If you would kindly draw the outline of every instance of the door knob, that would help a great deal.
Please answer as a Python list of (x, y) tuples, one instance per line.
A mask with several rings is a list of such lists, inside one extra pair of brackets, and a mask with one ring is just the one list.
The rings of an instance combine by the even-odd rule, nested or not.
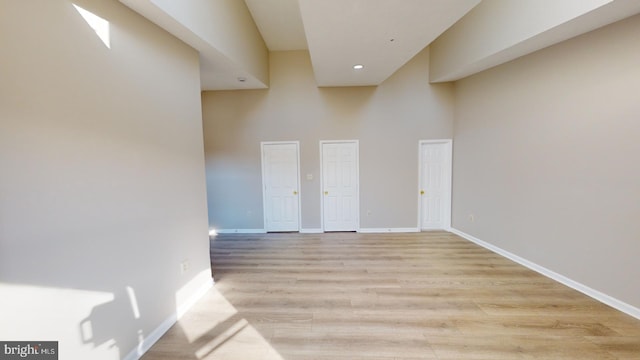
[(293, 195), (297, 195), (298, 193), (298, 192), (294, 190), (293, 193)]
[(324, 191), (324, 195), (328, 195), (328, 191)]
[(425, 190), (421, 190), (420, 193), (420, 195), (424, 195), (425, 192), (423, 191)]

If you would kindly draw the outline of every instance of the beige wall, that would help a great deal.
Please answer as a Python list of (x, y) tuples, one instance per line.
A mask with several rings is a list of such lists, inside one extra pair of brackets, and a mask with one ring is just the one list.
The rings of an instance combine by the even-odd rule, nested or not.
[[(58, 340), (62, 359), (119, 359), (134, 349), (140, 336), (148, 336), (205, 282), (210, 282), (199, 78), (197, 53), (116, 1), (76, 0), (77, 4), (110, 22), (111, 48), (106, 48), (68, 0), (0, 0), (0, 207), (0, 340)], [(181, 275), (180, 261), (190, 260), (189, 270)]]
[[(269, 86), (268, 50), (262, 38), (244, 1), (232, 0), (187, 0), (183, 1), (167, 0), (151, 0), (153, 4), (157, 6), (177, 20), (184, 26), (195, 34), (202, 40), (228, 58), (239, 65), (238, 76), (245, 76), (245, 72), (256, 78), (263, 86)], [(218, 69), (206, 63), (202, 71), (215, 73)]]
[[(362, 228), (396, 228), (417, 227), (418, 140), (423, 139), (451, 138), (453, 109), (452, 86), (448, 84), (428, 85), (428, 50), (424, 50), (379, 87), (341, 88), (318, 88), (315, 82), (308, 54), (304, 51), (270, 53), (271, 88), (266, 90), (203, 92), (203, 111), (207, 170), (209, 217), (210, 226), (219, 229), (263, 229), (260, 141), (300, 140), (301, 172), (302, 229), (317, 229), (321, 228), (320, 209), (320, 191), (319, 140), (356, 139), (360, 141), (360, 203)], [(306, 180), (306, 174), (313, 174), (313, 181)]]
[[(640, 41), (640, 17), (636, 16), (538, 52), (456, 83), (456, 113), (454, 143), (453, 227), (458, 229), (634, 306), (640, 308), (640, 292), (635, 279), (640, 278), (638, 259), (640, 255), (640, 223), (637, 218), (640, 213), (640, 168), (637, 157), (640, 152), (640, 100)], [(470, 213), (476, 217), (473, 223), (469, 218)]]
[(439, 82), (456, 80), (508, 61), (595, 28), (600, 21), (610, 17), (608, 13), (601, 13), (598, 19), (591, 19), (590, 25), (576, 23), (576, 19), (605, 5), (610, 4), (612, 0), (488, 0), (484, 0), (438, 38), (431, 45), (432, 51), (430, 80)]

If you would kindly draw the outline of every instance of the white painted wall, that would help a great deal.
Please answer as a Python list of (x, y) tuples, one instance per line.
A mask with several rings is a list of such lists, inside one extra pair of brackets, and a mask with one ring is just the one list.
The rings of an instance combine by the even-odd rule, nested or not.
[[(452, 84), (429, 85), (428, 80), (429, 51), (423, 51), (378, 87), (317, 88), (308, 53), (304, 51), (271, 52), (271, 88), (266, 90), (203, 92), (203, 109), (210, 226), (219, 229), (263, 229), (263, 220), (261, 180), (260, 141), (300, 140), (302, 185), (301, 192), (302, 229), (319, 229), (321, 225), (319, 140), (360, 140), (360, 203), (362, 228), (416, 228), (418, 205), (418, 140), (450, 138), (452, 133), (453, 105)], [(312, 174), (313, 180), (306, 180), (306, 174)]]
[[(198, 56), (195, 51), (116, 1), (77, 0), (72, 2), (109, 21), (111, 48), (104, 45), (68, 0), (0, 0), (0, 190), (0, 340), (59, 340), (61, 359), (121, 359), (138, 345), (138, 339), (149, 335), (200, 287), (211, 282), (208, 246)], [(181, 274), (180, 263), (188, 258), (189, 270)]]
[(640, 277), (639, 256), (640, 172), (637, 157), (640, 152), (640, 132), (638, 90), (640, 75), (640, 17), (636, 16), (476, 75), (456, 83), (456, 112), (454, 139), (453, 227), (633, 306), (640, 307), (640, 289), (636, 280)]

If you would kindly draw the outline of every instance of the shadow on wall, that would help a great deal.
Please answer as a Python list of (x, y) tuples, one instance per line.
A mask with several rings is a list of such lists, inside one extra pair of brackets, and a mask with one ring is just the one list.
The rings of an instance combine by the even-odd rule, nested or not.
[[(143, 340), (145, 335), (142, 330), (140, 309), (136, 298), (135, 291), (132, 287), (128, 286), (118, 291), (113, 294), (113, 300), (95, 306), (87, 317), (81, 320), (79, 324), (79, 331), (82, 343), (85, 345), (90, 345), (94, 348), (118, 348), (118, 344), (137, 338), (140, 346)], [(128, 328), (122, 329), (122, 323), (131, 324)], [(120, 320), (116, 322), (113, 320), (115, 316)]]
[[(0, 33), (0, 44), (6, 41), (8, 67), (0, 67), (0, 78), (13, 74), (0, 90), (14, 93), (0, 108), (0, 168), (6, 170), (0, 181), (0, 340), (58, 341), (60, 359), (120, 359), (133, 350), (183, 303), (177, 288), (193, 289), (186, 284), (200, 276), (196, 272), (206, 267), (210, 277), (204, 246), (198, 263), (191, 257), (191, 270), (180, 273), (177, 265), (181, 254), (176, 250), (195, 244), (204, 245), (206, 236), (205, 207), (177, 201), (175, 207), (156, 205), (170, 195), (181, 200), (184, 194), (199, 198), (202, 193), (191, 190), (170, 192), (180, 184), (158, 178), (182, 168), (180, 159), (160, 160), (163, 154), (156, 155), (158, 149), (170, 154), (171, 148), (185, 142), (164, 141), (184, 134), (199, 135), (197, 122), (183, 133), (168, 132), (157, 134), (143, 126), (144, 122), (125, 122), (129, 107), (118, 105), (144, 101), (144, 96), (129, 98), (115, 90), (129, 86), (125, 76), (110, 77), (143, 68), (137, 59), (129, 62), (127, 49), (139, 49), (137, 40), (150, 48), (148, 52), (172, 45), (181, 47), (175, 58), (184, 56), (187, 69), (197, 71), (197, 55), (118, 2), (82, 0), (0, 1), (0, 23), (10, 31)], [(41, 79), (37, 92), (26, 85), (33, 77)], [(135, 113), (135, 117), (147, 118), (151, 112)], [(144, 131), (145, 136), (129, 136), (131, 132)], [(159, 73), (155, 71), (141, 72), (145, 76)], [(26, 78), (21, 85), (11, 79)], [(181, 217), (181, 209), (192, 211)], [(202, 224), (201, 242), (198, 229)], [(202, 177), (199, 171), (192, 178)]]
[(23, 341), (58, 341), (60, 358), (120, 359), (129, 351), (133, 340), (149, 334), (142, 334), (142, 314), (138, 310), (133, 288), (127, 287), (113, 293), (101, 291), (70, 289), (29, 285), (0, 283), (0, 306), (2, 313), (3, 324), (11, 324), (0, 328), (0, 338)]
[[(159, 336), (158, 330), (164, 330), (179, 316), (184, 312), (183, 305), (179, 308), (165, 309), (166, 305), (172, 306), (173, 302), (158, 308), (148, 296), (140, 300), (134, 286), (120, 286), (114, 292), (19, 284), (10, 284), (6, 282), (0, 282), (0, 317), (2, 321), (0, 328), (0, 339), (20, 341), (58, 341), (60, 358), (102, 360), (131, 359), (136, 358), (146, 350), (152, 341)], [(165, 310), (171, 315), (158, 327), (156, 322), (160, 310)], [(175, 304), (184, 304), (178, 291), (175, 295)], [(198, 274), (197, 279), (211, 274), (208, 270)], [(172, 295), (154, 295), (167, 299)]]

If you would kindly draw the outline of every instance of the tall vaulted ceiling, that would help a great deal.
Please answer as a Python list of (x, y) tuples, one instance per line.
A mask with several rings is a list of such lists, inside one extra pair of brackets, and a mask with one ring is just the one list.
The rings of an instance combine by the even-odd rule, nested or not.
[[(430, 78), (431, 82), (454, 81), (616, 21), (640, 13), (640, 0), (180, 0), (119, 0), (199, 51), (201, 67), (201, 86), (203, 90), (255, 89), (269, 87), (268, 53), (272, 51), (309, 50), (317, 86), (374, 86), (380, 84), (425, 47), (430, 46)], [(358, 63), (363, 69), (353, 69)]]

